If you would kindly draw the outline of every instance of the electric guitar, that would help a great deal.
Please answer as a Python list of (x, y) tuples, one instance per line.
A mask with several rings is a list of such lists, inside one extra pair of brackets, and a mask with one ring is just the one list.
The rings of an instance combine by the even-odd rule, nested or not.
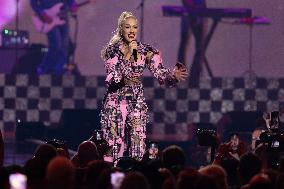
[[(47, 33), (57, 26), (63, 25), (66, 23), (65, 19), (68, 15), (68, 10), (62, 10), (64, 4), (62, 3), (58, 3), (56, 4), (50, 8), (44, 10), (45, 13), (52, 18), (52, 22), (50, 23), (45, 23), (45, 22), (41, 20), (39, 16), (35, 15), (32, 16), (32, 21), (34, 25), (36, 30), (41, 33)], [(83, 6), (95, 0), (90, 0), (77, 4), (78, 8)]]

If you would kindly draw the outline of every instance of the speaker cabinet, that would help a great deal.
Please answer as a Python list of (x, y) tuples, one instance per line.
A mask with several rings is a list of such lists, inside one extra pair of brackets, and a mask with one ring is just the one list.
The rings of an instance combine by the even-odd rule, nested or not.
[(44, 137), (45, 131), (45, 127), (43, 123), (41, 122), (17, 122), (16, 129), (16, 140), (19, 141), (23, 141), (26, 139), (43, 139)]
[(17, 48), (19, 49), (13, 48), (0, 48), (0, 73), (4, 73), (8, 74), (15, 73), (25, 73), (32, 74), (36, 73), (37, 67), (40, 63), (45, 53), (45, 47), (42, 45), (33, 45), (28, 48)]

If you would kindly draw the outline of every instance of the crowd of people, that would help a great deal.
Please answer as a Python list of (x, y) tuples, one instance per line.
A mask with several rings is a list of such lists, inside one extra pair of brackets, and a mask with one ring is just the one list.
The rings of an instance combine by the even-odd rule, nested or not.
[(232, 188), (253, 189), (280, 189), (284, 187), (284, 159), (280, 159), (278, 167), (267, 167), (259, 156), (251, 151), (242, 152), (239, 157), (231, 154), (224, 158), (218, 158), (218, 153), (223, 153), (225, 146), (229, 149), (237, 151), (244, 144), (239, 142), (236, 134), (233, 134), (228, 142), (220, 145), (216, 156), (218, 160), (201, 167), (195, 167), (191, 166), (191, 162), (186, 162), (186, 155), (182, 148), (176, 145), (171, 145), (161, 150), (151, 152), (151, 148), (147, 149), (143, 156), (142, 160), (138, 160), (128, 157), (121, 157), (115, 162), (110, 162), (104, 161), (101, 154), (98, 146), (95, 141), (90, 140), (82, 142), (79, 146), (76, 154), (72, 158), (65, 147), (54, 142), (39, 145), (33, 155), (23, 166), (17, 165), (11, 165), (0, 167), (0, 189), (9, 189), (9, 177), (15, 173), (23, 175), (27, 178), (27, 189), (128, 189), (160, 189), (183, 189), (187, 188), (198, 189), (228, 189)]

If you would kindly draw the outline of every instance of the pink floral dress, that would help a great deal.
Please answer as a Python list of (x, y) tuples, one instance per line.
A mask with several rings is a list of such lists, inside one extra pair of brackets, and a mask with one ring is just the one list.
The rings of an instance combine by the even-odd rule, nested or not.
[[(129, 156), (138, 160), (142, 158), (146, 148), (145, 140), (146, 136), (146, 125), (148, 121), (148, 117), (147, 112), (148, 108), (145, 102), (143, 85), (142, 84), (142, 77), (144, 69), (148, 68), (155, 78), (157, 78), (160, 84), (166, 84), (173, 87), (177, 82), (171, 71), (163, 66), (160, 52), (156, 49), (149, 45), (138, 43), (138, 58), (137, 62), (124, 59), (124, 56), (121, 50), (121, 42), (108, 47), (106, 51), (106, 60), (105, 62), (107, 91), (103, 101), (103, 107), (101, 113), (101, 125), (105, 138), (109, 145), (110, 149), (105, 156), (111, 157), (114, 159), (124, 156)], [(129, 82), (132, 78), (136, 78), (136, 82)], [(149, 52), (151, 54), (150, 58), (146, 58)]]

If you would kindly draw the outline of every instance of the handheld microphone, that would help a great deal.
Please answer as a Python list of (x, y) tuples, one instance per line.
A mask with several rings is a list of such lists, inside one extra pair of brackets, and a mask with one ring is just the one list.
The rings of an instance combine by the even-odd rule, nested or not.
[[(137, 62), (138, 58), (137, 49), (133, 49), (133, 50), (132, 54), (135, 62)], [(131, 42), (131, 43), (134, 42), (138, 43), (136, 42), (138, 41), (134, 40), (132, 41)]]
[(136, 63), (138, 58), (137, 53), (137, 49), (133, 49), (133, 56)]

